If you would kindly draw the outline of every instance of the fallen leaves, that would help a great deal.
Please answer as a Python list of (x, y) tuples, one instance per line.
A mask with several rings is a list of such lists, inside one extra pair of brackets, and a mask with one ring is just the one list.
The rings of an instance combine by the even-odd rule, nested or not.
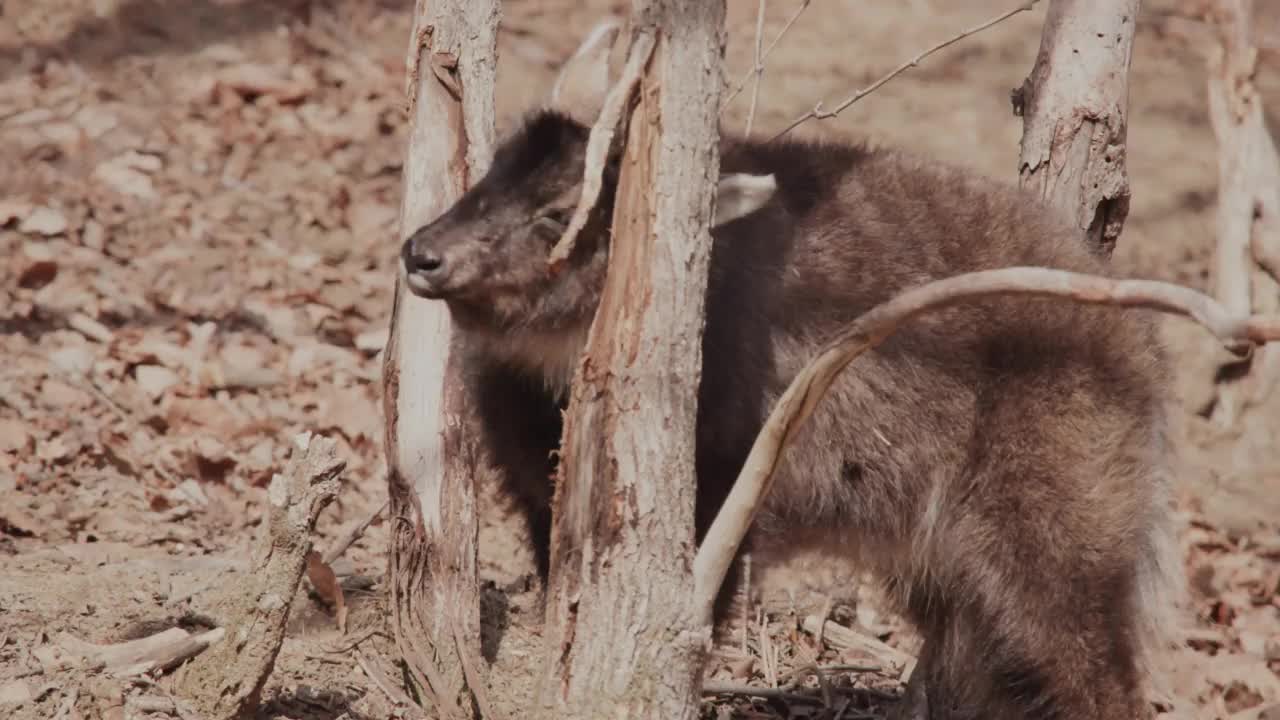
[(118, 194), (148, 200), (156, 199), (157, 193), (151, 174), (158, 172), (164, 166), (158, 157), (131, 150), (99, 164), (94, 171), (94, 177)]
[(68, 230), (69, 224), (64, 214), (52, 208), (41, 206), (30, 209), (22, 218), (18, 226), (18, 230), (23, 233), (51, 237), (63, 234)]

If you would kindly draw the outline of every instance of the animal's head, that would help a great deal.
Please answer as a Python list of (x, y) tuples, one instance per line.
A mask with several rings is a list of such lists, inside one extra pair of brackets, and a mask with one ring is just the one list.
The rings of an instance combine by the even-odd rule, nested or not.
[[(617, 135), (604, 169), (602, 192), (565, 266), (552, 273), (548, 263), (550, 251), (563, 235), (580, 198), (590, 127), (610, 87), (612, 42), (618, 34), (616, 24), (599, 26), (560, 72), (548, 108), (531, 115), (497, 147), (490, 170), (443, 215), (410, 235), (402, 247), (406, 286), (419, 297), (447, 300), (457, 321), (498, 331), (553, 332), (584, 330), (591, 322), (603, 287), (623, 133)], [(714, 224), (721, 224), (756, 210), (773, 195), (773, 176), (724, 175), (720, 180)]]

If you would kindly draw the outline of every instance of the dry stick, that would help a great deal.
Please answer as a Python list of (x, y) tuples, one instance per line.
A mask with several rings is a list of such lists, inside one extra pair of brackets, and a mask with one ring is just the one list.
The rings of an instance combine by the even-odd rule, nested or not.
[(1019, 13), (1031, 10), (1040, 0), (1029, 0), (1022, 4), (1003, 13), (981, 24), (968, 29), (918, 54), (885, 75), (866, 88), (854, 93), (833, 110), (829, 111), (823, 109), (823, 104), (820, 100), (811, 110), (800, 116), (784, 129), (771, 138), (770, 142), (778, 139), (809, 119), (824, 119), (836, 116), (860, 99), (873, 92), (900, 74), (915, 66), (921, 61), (936, 52), (960, 40), (989, 28)]
[[(774, 699), (791, 702), (802, 702), (822, 705), (826, 704), (822, 695), (775, 688), (768, 688), (714, 681), (710, 681), (703, 684), (702, 695), (734, 695)], [(873, 695), (879, 698), (883, 694), (869, 688), (840, 687), (831, 689), (844, 693)], [(859, 714), (851, 717), (872, 719), (879, 716), (867, 714)], [(894, 697), (881, 699), (898, 699)]]
[(1112, 279), (1080, 273), (1036, 267), (1015, 267), (962, 274), (915, 287), (863, 314), (799, 373), (779, 400), (758, 435), (735, 484), (699, 548), (694, 563), (696, 608), (708, 614), (734, 555), (770, 486), (783, 450), (814, 409), (838, 374), (856, 357), (880, 344), (904, 323), (925, 312), (966, 301), (1011, 294), (1062, 298), (1084, 303), (1151, 309), (1189, 317), (1207, 329), (1236, 352), (1244, 352), (1252, 344), (1280, 340), (1280, 315), (1243, 317), (1231, 314), (1211, 297), (1186, 287), (1158, 281)]
[[(789, 19), (770, 45), (758, 59), (757, 65), (763, 65), (774, 49), (813, 0), (802, 0), (801, 5)], [(737, 85), (721, 104), (721, 114), (736, 96), (742, 92), (746, 85), (755, 73), (754, 67), (746, 73)]]
[(749, 138), (751, 134), (757, 107), (759, 92), (763, 74), (765, 67), (762, 60), (762, 46), (764, 21), (767, 4), (767, 0), (760, 0), (759, 5), (755, 37), (755, 47), (753, 71), (755, 78), (745, 132), (745, 137)]
[(820, 631), (826, 634), (831, 645), (841, 650), (858, 650), (870, 655), (887, 666), (898, 665), (904, 668), (912, 664), (916, 658), (910, 654), (892, 647), (878, 638), (868, 634), (813, 615), (809, 615), (802, 619), (801, 627), (806, 631), (816, 636)]
[(552, 270), (557, 269), (571, 254), (577, 236), (588, 220), (602, 190), (604, 166), (618, 126), (656, 45), (656, 37), (651, 29), (642, 29), (634, 36), (624, 68), (618, 81), (606, 97), (596, 122), (592, 128), (588, 139), (581, 196), (566, 231), (551, 252), (548, 262)]
[(347, 534), (327, 550), (321, 558), (326, 565), (331, 565), (336, 560), (366, 531), (369, 526), (389, 505), (389, 499), (372, 513), (352, 527)]
[(101, 645), (80, 640), (65, 632), (57, 637), (57, 645), (68, 654), (84, 658), (92, 669), (100, 668), (117, 677), (127, 677), (141, 675), (157, 670), (167, 671), (204, 651), (224, 638), (226, 629), (218, 628), (194, 635), (178, 627), (174, 627), (146, 637), (109, 645)]

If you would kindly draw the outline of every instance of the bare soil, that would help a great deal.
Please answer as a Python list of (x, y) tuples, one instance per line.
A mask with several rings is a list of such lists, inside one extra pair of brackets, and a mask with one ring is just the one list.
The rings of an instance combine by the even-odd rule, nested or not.
[[(322, 551), (385, 502), (378, 381), (389, 310), (405, 127), (403, 73), (412, 2), (403, 0), (26, 0), (0, 8), (0, 559), (0, 715), (17, 718), (123, 718), (125, 694), (157, 690), (51, 661), (62, 634), (97, 643), (120, 642), (179, 624), (196, 628), (213, 589), (233, 585), (262, 526), (267, 481), (285, 465), (292, 435), (309, 429), (335, 438), (349, 463), (340, 500), (320, 519), (318, 545)], [(1192, 639), (1175, 660), (1177, 711), (1192, 718), (1280, 718), (1280, 394), (1261, 396), (1230, 424), (1215, 413), (1214, 371), (1224, 356), (1209, 336), (1186, 321), (1168, 320), (1164, 330), (1179, 364), (1180, 507), (1188, 521), (1182, 544), (1194, 595)], [(1217, 170), (1200, 47), (1160, 20), (1171, 1), (1144, 2), (1130, 84), (1132, 211), (1115, 259), (1129, 273), (1210, 289)], [(1015, 178), (1021, 126), (1008, 102), (1035, 60), (1043, 7), (945, 49), (832, 120), (806, 123), (798, 133), (900, 145), (995, 176)], [(771, 134), (822, 99), (828, 107), (925, 47), (1003, 10), (1008, 0), (857, 2), (814, 2), (768, 58), (755, 132)], [(347, 635), (338, 631), (334, 607), (304, 583), (259, 718), (386, 718), (400, 712), (361, 668), (351, 644), (389, 670), (396, 649), (382, 633), (386, 527), (379, 519), (335, 564), (350, 612)], [(753, 575), (749, 628), (730, 628), (711, 674), (718, 683), (815, 686), (805, 667), (868, 662), (863, 652), (820, 644), (799, 626), (830, 603), (833, 618), (910, 651), (914, 639), (846, 570), (818, 558)], [(510, 0), (500, 41), (499, 124), (506, 129), (547, 92), (555, 70), (601, 13), (630, 5), (619, 1)], [(483, 571), (510, 618), (536, 613), (524, 529), (490, 496), (482, 536)], [(832, 709), (878, 717), (885, 694), (844, 692), (850, 684), (896, 692), (898, 674), (832, 670)], [(751, 65), (756, 2), (730, 1), (729, 75), (734, 86)], [(707, 717), (814, 717), (819, 704), (737, 698), (708, 703)], [(1280, 107), (1280, 55), (1264, 53), (1258, 82), (1273, 112)], [(800, 3), (769, 3), (765, 37), (770, 41)], [(745, 127), (750, 88), (726, 110), (729, 127)], [(507, 654), (503, 662), (537, 669), (536, 659)]]

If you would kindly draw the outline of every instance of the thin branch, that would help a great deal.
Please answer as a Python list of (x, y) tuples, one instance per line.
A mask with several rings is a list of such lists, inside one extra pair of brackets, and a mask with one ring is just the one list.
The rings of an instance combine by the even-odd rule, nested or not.
[(920, 53), (891, 71), (864, 89), (858, 91), (846, 99), (832, 111), (825, 110), (820, 100), (811, 110), (800, 116), (784, 129), (771, 138), (770, 142), (778, 139), (809, 119), (824, 119), (836, 116), (863, 97), (875, 91), (894, 78), (907, 70), (916, 66), (920, 62), (934, 53), (970, 36), (1000, 23), (1017, 14), (1031, 10), (1040, 0), (1029, 0), (985, 22), (961, 32)]
[(922, 313), (966, 301), (1010, 294), (1061, 298), (1084, 303), (1151, 309), (1188, 317), (1205, 327), (1234, 352), (1247, 352), (1252, 345), (1280, 340), (1280, 315), (1234, 316), (1211, 297), (1177, 284), (1143, 280), (1118, 280), (1066, 271), (1034, 267), (1014, 267), (962, 274), (913, 288), (863, 314), (799, 373), (777, 403), (757, 437), (734, 486), (698, 550), (694, 563), (696, 607), (708, 613), (738, 546), (769, 489), (783, 450), (812, 412), (838, 374), (859, 355), (879, 345), (905, 323)]
[(387, 508), (390, 500), (386, 501), (373, 512), (362, 520), (358, 521), (346, 534), (333, 545), (327, 549), (323, 556), (323, 562), (327, 565), (332, 565), (355, 541), (359, 539), (376, 518)]
[[(745, 685), (712, 681), (703, 683), (702, 695), (732, 695), (777, 700), (795, 703), (809, 703), (831, 707), (831, 705), (822, 694)], [(870, 688), (848, 687), (837, 687), (830, 690), (853, 695), (865, 694), (879, 697), (883, 694)], [(872, 714), (847, 714), (843, 717), (853, 720), (872, 720), (880, 716)]]
[(582, 190), (577, 207), (564, 234), (550, 253), (549, 264), (554, 271), (571, 255), (577, 236), (586, 223), (602, 189), (604, 168), (613, 139), (623, 115), (656, 45), (656, 37), (651, 29), (641, 29), (634, 35), (625, 66), (617, 83), (609, 92), (588, 138)]
[(767, 4), (767, 0), (760, 0), (759, 5), (755, 37), (755, 48), (753, 74), (755, 78), (745, 132), (745, 137), (749, 138), (752, 132), (757, 106), (760, 87), (765, 66), (762, 60), (762, 49), (764, 22)]
[[(770, 45), (759, 58), (758, 64), (764, 64), (774, 49), (813, 0), (802, 0), (800, 6), (789, 19)], [(746, 72), (738, 84), (722, 103), (721, 114), (727, 108), (729, 103), (741, 93), (755, 73), (754, 67)]]

